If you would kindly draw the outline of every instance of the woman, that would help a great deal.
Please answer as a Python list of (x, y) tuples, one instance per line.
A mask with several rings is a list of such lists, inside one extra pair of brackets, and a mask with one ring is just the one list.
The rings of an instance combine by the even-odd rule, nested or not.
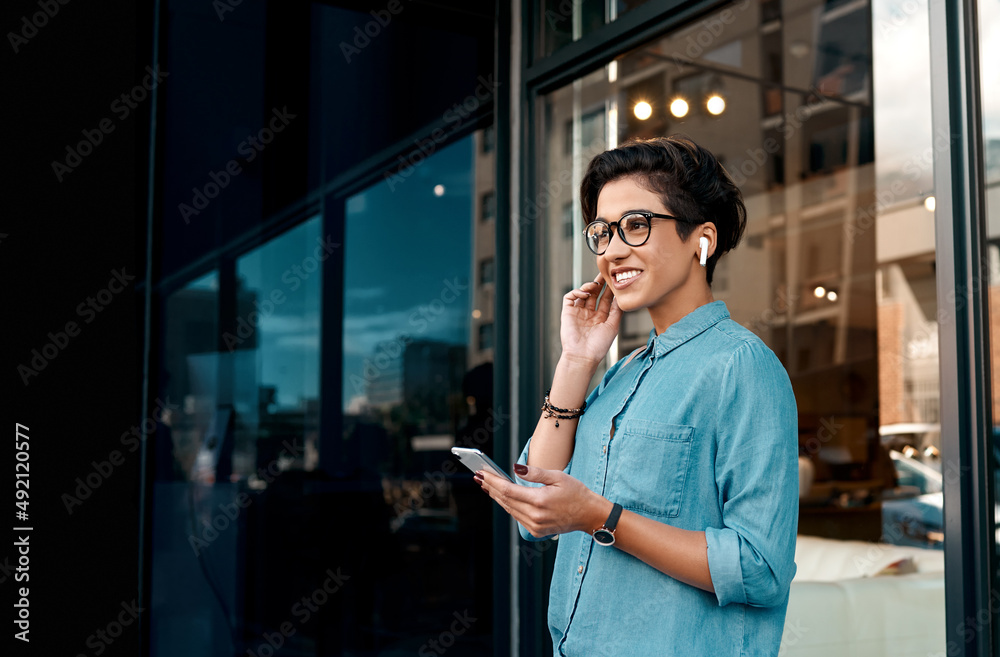
[[(588, 245), (595, 254), (599, 276), (564, 296), (561, 320), (562, 353), (538, 423), (514, 468), (519, 486), (482, 471), (475, 477), (485, 491), (516, 519), (524, 539), (537, 542), (558, 535), (558, 548), (550, 591), (549, 624), (556, 655), (679, 655), (718, 656), (777, 655), (791, 582), (798, 511), (797, 415), (789, 378), (774, 354), (755, 335), (730, 319), (724, 302), (713, 300), (711, 282), (717, 259), (737, 245), (746, 225), (746, 212), (739, 190), (712, 154), (687, 139), (673, 137), (630, 143), (594, 157), (583, 180), (581, 198)], [(617, 333), (622, 313), (646, 308), (654, 325), (645, 348), (614, 364), (589, 396), (586, 389)]]

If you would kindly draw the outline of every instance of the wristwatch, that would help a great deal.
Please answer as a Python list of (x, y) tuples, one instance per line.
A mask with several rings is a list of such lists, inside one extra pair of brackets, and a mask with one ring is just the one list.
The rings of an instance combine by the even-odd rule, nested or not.
[(612, 511), (602, 527), (593, 531), (593, 539), (600, 545), (605, 546), (612, 546), (615, 542), (614, 533), (620, 516), (624, 508), (619, 503), (614, 503)]

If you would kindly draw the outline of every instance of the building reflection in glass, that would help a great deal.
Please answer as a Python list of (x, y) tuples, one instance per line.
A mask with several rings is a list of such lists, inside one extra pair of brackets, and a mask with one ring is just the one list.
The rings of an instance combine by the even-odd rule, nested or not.
[(449, 649), (461, 655), (489, 652), (492, 639), (492, 506), (450, 452), (452, 445), (472, 444), (492, 453), (492, 348), (478, 340), (482, 326), (493, 326), (493, 278), (489, 275), (495, 226), (492, 130), (481, 131), (427, 158), (403, 181), (390, 186), (381, 182), (347, 200), (345, 282), (342, 454), (339, 461), (342, 472), (367, 490), (378, 490), (384, 532), (373, 550), (382, 566), (360, 585), (371, 588), (382, 603), (372, 632), (393, 647), (420, 649), (427, 628), (448, 628), (458, 608), (478, 619)]
[[(848, 538), (875, 544), (916, 547), (926, 563), (911, 590), (925, 612), (918, 620), (872, 626), (871, 640), (888, 646), (901, 631), (914, 644), (937, 651), (944, 643), (943, 529), (939, 418), (938, 311), (936, 293), (928, 28), (926, 3), (750, 0), (734, 2), (619, 57), (607, 65), (543, 96), (545, 124), (538, 150), (537, 204), (544, 214), (544, 357), (549, 379), (559, 355), (559, 317), (562, 295), (597, 274), (593, 258), (579, 240), (583, 226), (576, 189), (592, 155), (630, 139), (683, 134), (716, 153), (744, 194), (749, 220), (743, 244), (720, 261), (715, 273), (713, 296), (725, 301), (733, 319), (755, 332), (778, 356), (789, 373), (798, 403), (800, 467), (800, 541), (805, 549), (832, 549)], [(831, 599), (810, 581), (845, 582), (858, 572), (832, 573), (804, 566), (794, 587), (789, 621), (834, 627), (847, 617), (830, 612)], [(652, 326), (646, 312), (626, 313), (607, 365), (645, 344)], [(788, 637), (782, 649), (798, 655), (835, 644), (850, 652), (843, 637)], [(890, 617), (895, 603), (872, 592), (871, 607)]]

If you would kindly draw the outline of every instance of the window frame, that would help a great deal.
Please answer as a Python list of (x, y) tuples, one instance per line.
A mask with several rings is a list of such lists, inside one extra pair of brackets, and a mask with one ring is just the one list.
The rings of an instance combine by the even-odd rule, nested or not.
[[(989, 356), (988, 300), (976, 282), (989, 279), (984, 267), (986, 234), (984, 163), (979, 97), (978, 38), (975, 3), (930, 3), (934, 134), (952, 134), (951, 144), (937, 153), (934, 164), (938, 203), (936, 217), (938, 300), (955, 317), (940, 334), (942, 459), (970, 475), (945, 478), (945, 559), (946, 635), (948, 648), (957, 647), (962, 655), (993, 655), (992, 637), (997, 633), (995, 614), (990, 614), (990, 631), (976, 632), (970, 640), (964, 621), (988, 606), (995, 568), (992, 470), (988, 442), (992, 425)], [(520, 82), (517, 92), (521, 127), (514, 164), (519, 172), (515, 208), (527, 207), (538, 192), (536, 167), (543, 115), (540, 97), (581, 77), (655, 37), (692, 22), (728, 3), (714, 0), (647, 3), (546, 57), (536, 59), (538, 0), (521, 2)], [(519, 593), (521, 614), (517, 642), (528, 652), (541, 655), (551, 648), (545, 621), (549, 587), (555, 550), (540, 553), (536, 560), (518, 560), (513, 586)], [(543, 353), (538, 340), (518, 339), (513, 343), (521, 375), (515, 382), (514, 394), (519, 401), (514, 430), (521, 447), (537, 418), (536, 403), (546, 385), (538, 367)], [(519, 280), (538, 280), (542, 270), (541, 223), (521, 216), (516, 220)], [(518, 310), (516, 336), (541, 335), (543, 292), (523, 285), (524, 291)], [(957, 295), (955, 290), (969, 290), (966, 296)], [(978, 259), (967, 258), (967, 253), (980, 254)], [(967, 217), (966, 221), (952, 221), (953, 217)]]
[[(993, 469), (991, 465), (992, 404), (988, 294), (978, 282), (990, 280), (988, 270), (983, 137), (978, 53), (979, 41), (976, 4), (972, 3), (929, 3), (933, 134), (951, 135), (949, 142), (935, 143), (934, 174), (936, 203), (935, 222), (937, 291), (940, 317), (943, 312), (954, 321), (939, 321), (940, 360), (942, 463), (952, 464), (959, 476), (944, 476), (945, 558), (945, 595), (948, 648), (958, 647), (962, 655), (985, 657), (996, 654), (997, 619), (990, 602), (996, 567)], [(969, 631), (966, 619), (977, 618), (982, 609), (990, 610), (988, 631)]]

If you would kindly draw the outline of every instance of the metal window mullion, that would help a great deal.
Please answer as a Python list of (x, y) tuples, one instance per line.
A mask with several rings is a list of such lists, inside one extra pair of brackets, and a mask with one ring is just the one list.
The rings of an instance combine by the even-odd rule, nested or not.
[[(974, 3), (935, 1), (929, 2), (933, 133), (950, 137), (935, 140), (934, 176), (937, 201), (935, 216), (941, 402), (941, 427), (944, 485), (946, 654), (986, 657), (992, 654), (993, 627), (978, 624), (979, 612), (989, 609), (993, 569), (994, 529), (992, 493), (987, 447), (992, 433), (988, 317), (985, 289), (985, 217), (981, 120), (979, 106), (976, 15)], [(993, 613), (985, 615), (992, 623)]]
[(579, 224), (575, 221), (577, 210), (580, 205), (579, 186), (583, 176), (583, 166), (582, 123), (583, 117), (582, 104), (583, 80), (579, 78), (572, 82), (572, 137), (571, 160), (571, 205), (570, 217), (572, 228), (571, 235), (572, 285), (575, 289), (583, 284), (583, 255), (582, 251), (583, 241), (582, 231), (578, 230)]
[[(145, 267), (143, 281), (145, 288), (142, 292), (143, 318), (141, 417), (150, 417), (150, 391), (152, 372), (152, 357), (151, 334), (153, 330), (153, 318), (152, 301), (156, 293), (153, 283), (154, 236), (156, 212), (156, 174), (158, 122), (158, 109), (162, 102), (158, 93), (158, 85), (154, 85), (151, 91), (148, 145), (147, 176)], [(138, 597), (141, 606), (137, 622), (140, 639), (140, 654), (149, 651), (150, 630), (149, 615), (144, 611), (150, 607), (151, 595), (152, 528), (150, 515), (152, 511), (152, 484), (151, 477), (155, 472), (154, 454), (149, 454), (148, 441), (142, 440), (140, 447), (140, 464), (137, 573), (138, 579)], [(152, 61), (154, 67), (158, 67), (160, 60), (161, 10), (160, 0), (153, 0)]]
[[(511, 383), (516, 361), (512, 356), (513, 323), (511, 319), (511, 277), (506, 277), (503, 272), (516, 270), (511, 238), (512, 230), (508, 218), (512, 215), (510, 191), (515, 182), (511, 174), (515, 151), (512, 140), (519, 117), (515, 112), (520, 69), (515, 67), (520, 47), (520, 34), (511, 28), (520, 9), (519, 1), (507, 2), (495, 0), (494, 68), (498, 87), (494, 97), (495, 210), (494, 215), (495, 258), (494, 337), (494, 407), (503, 419), (505, 410), (514, 423), (517, 413), (511, 408), (516, 399)], [(517, 604), (519, 594), (517, 564), (519, 535), (510, 518), (498, 505), (494, 505), (492, 526), (494, 537), (493, 572), (494, 594), (493, 629), (493, 655), (517, 655), (519, 624)], [(494, 433), (494, 456), (506, 454), (510, 463), (516, 442), (512, 438), (518, 435), (508, 422), (500, 422)]]

